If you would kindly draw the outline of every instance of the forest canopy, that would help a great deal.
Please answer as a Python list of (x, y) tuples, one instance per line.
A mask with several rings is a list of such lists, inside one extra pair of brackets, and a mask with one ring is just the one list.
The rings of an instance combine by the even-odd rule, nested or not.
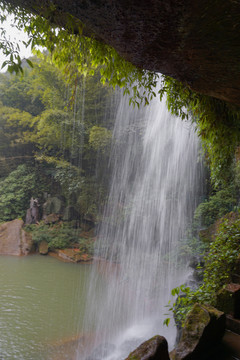
[[(66, 205), (71, 206), (77, 202), (81, 218), (87, 216), (97, 221), (99, 207), (103, 206), (104, 196), (108, 181), (106, 169), (108, 165), (109, 149), (109, 141), (113, 124), (113, 115), (114, 109), (112, 100), (113, 94), (110, 88), (101, 84), (99, 80), (99, 72), (91, 77), (78, 77), (77, 82), (67, 83), (61, 71), (44, 59), (40, 60), (35, 57), (30, 59), (34, 65), (32, 69), (28, 64), (24, 65), (24, 77), (6, 73), (0, 75), (0, 164), (1, 172), (0, 221), (12, 220), (18, 217), (24, 217), (31, 197), (39, 198), (40, 203), (44, 201), (44, 194), (60, 195), (65, 198)], [(101, 155), (101, 166), (96, 174), (96, 165), (99, 152)], [(78, 96), (72, 97), (73, 90)], [(98, 107), (98, 112), (94, 111)], [(25, 187), (20, 186), (24, 183)]]

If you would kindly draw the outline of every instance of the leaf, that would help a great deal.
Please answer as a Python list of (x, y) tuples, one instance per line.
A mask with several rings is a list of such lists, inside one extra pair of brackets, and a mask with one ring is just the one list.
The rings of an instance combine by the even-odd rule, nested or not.
[(26, 61), (31, 68), (35, 67), (34, 66), (32, 62), (33, 61), (31, 61), (28, 59), (26, 59)]
[(5, 67), (9, 62), (8, 61), (4, 61), (1, 67), (1, 69)]
[(170, 322), (170, 318), (166, 318), (163, 322), (163, 326), (164, 325), (168, 326)]

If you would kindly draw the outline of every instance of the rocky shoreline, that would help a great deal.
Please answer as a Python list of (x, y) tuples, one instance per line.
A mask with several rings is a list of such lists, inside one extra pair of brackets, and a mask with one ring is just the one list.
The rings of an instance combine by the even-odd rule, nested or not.
[(47, 241), (42, 241), (37, 248), (34, 243), (30, 232), (24, 230), (24, 224), (23, 220), (17, 219), (5, 223), (0, 226), (0, 255), (24, 256), (35, 253), (38, 253), (42, 255), (49, 255), (59, 260), (66, 262), (76, 263), (83, 262), (90, 262), (94, 259), (89, 254), (80, 252), (78, 248), (56, 249), (49, 251)]

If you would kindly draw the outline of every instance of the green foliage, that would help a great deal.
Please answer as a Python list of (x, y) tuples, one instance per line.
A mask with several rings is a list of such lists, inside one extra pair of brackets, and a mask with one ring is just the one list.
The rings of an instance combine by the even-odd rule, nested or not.
[[(175, 322), (177, 326), (182, 326), (184, 321), (187, 314), (194, 304), (192, 301), (191, 295), (191, 291), (190, 287), (183, 285), (180, 286), (173, 289), (172, 289), (171, 293), (172, 297), (176, 299), (171, 302), (171, 299), (169, 302), (167, 306), (168, 311), (172, 312), (174, 317)], [(168, 326), (170, 322), (170, 318), (165, 318), (162, 324)], [(170, 314), (166, 314), (164, 315), (168, 315)]]
[[(72, 84), (66, 84), (63, 80), (61, 73), (52, 65), (46, 62), (46, 57), (41, 61), (33, 59), (35, 65), (34, 69), (27, 69), (26, 76), (22, 81), (17, 75), (0, 74), (0, 99), (3, 103), (0, 112), (0, 166), (4, 167), (4, 171), (1, 171), (3, 178), (20, 164), (35, 161), (48, 179), (49, 185), (42, 191), (49, 193), (53, 196), (58, 195), (64, 195), (68, 205), (78, 202), (81, 217), (87, 216), (98, 219), (98, 211), (102, 208), (108, 179), (107, 169), (111, 135), (112, 120), (111, 97), (111, 91), (99, 82), (99, 74), (84, 78), (80, 77)], [(101, 154), (101, 160), (96, 171), (97, 157)], [(77, 96), (73, 99), (71, 98), (72, 88)], [(26, 93), (26, 102), (22, 96), (22, 92)], [(31, 113), (26, 112), (25, 109), (30, 109)], [(35, 104), (31, 109), (29, 104)]]
[(53, 166), (52, 175), (53, 179), (61, 186), (61, 191), (64, 196), (68, 199), (72, 193), (78, 193), (82, 187), (84, 179), (81, 175), (81, 170), (77, 167), (72, 165), (68, 162), (63, 160), (59, 160), (54, 157), (40, 156), (36, 158), (42, 162)]
[(217, 192), (199, 205), (195, 211), (194, 218), (194, 223), (195, 227), (199, 227), (199, 226), (203, 225), (207, 227), (214, 223), (215, 221), (231, 211), (236, 205), (236, 196), (234, 187), (228, 187)]
[(216, 293), (225, 284), (230, 280), (230, 276), (234, 269), (239, 252), (240, 248), (240, 219), (238, 218), (237, 220), (233, 221), (227, 219), (220, 225), (215, 241), (211, 243), (209, 251), (205, 258), (205, 263), (203, 285), (197, 290), (196, 295), (200, 301), (204, 301), (203, 300), (213, 304), (215, 303), (215, 299)]
[(22, 77), (11, 75), (13, 76), (6, 76), (6, 74), (0, 74), (0, 98), (2, 102), (5, 106), (21, 110), (30, 114), (33, 116), (36, 116), (44, 110), (44, 105), (41, 98), (42, 94), (41, 95), (40, 89), (36, 89), (35, 86), (37, 69), (35, 67), (34, 71), (28, 70), (25, 71), (25, 76), (21, 78)]
[(53, 226), (43, 224), (41, 222), (39, 226), (35, 225), (34, 228), (31, 228), (32, 232), (32, 237), (35, 244), (39, 244), (40, 242), (44, 240), (48, 243), (50, 249), (56, 249), (54, 248), (63, 249), (69, 247), (77, 242), (78, 242), (78, 233), (76, 229), (73, 229), (64, 224), (52, 225)]
[(96, 151), (100, 151), (101, 153), (105, 153), (110, 151), (110, 148), (112, 136), (112, 132), (109, 130), (103, 127), (97, 126), (93, 126), (90, 130), (89, 139), (89, 143), (92, 148)]
[(36, 132), (32, 134), (31, 141), (38, 143), (38, 148), (46, 154), (56, 155), (61, 154), (66, 150), (68, 150), (76, 144), (72, 144), (72, 130), (71, 115), (66, 111), (55, 109), (48, 109), (41, 113), (41, 115), (35, 120), (37, 121), (36, 128)]
[(74, 247), (74, 248), (79, 247), (79, 252), (88, 254), (92, 255), (94, 251), (94, 240), (90, 238), (90, 239), (81, 238), (79, 229), (72, 228), (70, 225), (64, 223), (60, 223), (53, 225), (47, 225), (41, 222), (39, 225), (27, 225), (24, 230), (31, 232), (34, 243), (37, 245), (42, 241), (46, 241), (48, 243), (49, 249), (53, 250), (54, 249), (62, 249)]
[(31, 131), (33, 124), (33, 120), (32, 116), (28, 113), (17, 109), (5, 106), (0, 106), (0, 156), (24, 156), (27, 152), (30, 157), (34, 148), (34, 147), (29, 140), (29, 138), (24, 136)]
[(10, 173), (8, 177), (0, 181), (0, 221), (9, 221), (20, 217), (24, 217), (28, 208), (31, 197), (37, 197), (41, 194), (42, 190), (42, 186), (46, 189), (46, 185), (41, 184), (41, 180), (38, 176), (38, 173), (34, 167), (30, 167), (25, 165), (20, 165), (16, 170)]
[(198, 237), (194, 237), (190, 231), (188, 235), (184, 239), (180, 240), (179, 246), (180, 247), (176, 249), (176, 254), (174, 253), (175, 257), (170, 261), (175, 261), (175, 263), (177, 262), (180, 266), (185, 265), (189, 260), (190, 259), (198, 259), (204, 254), (206, 250), (207, 244), (201, 241)]
[(210, 244), (209, 250), (204, 258), (205, 263), (203, 281), (201, 285), (195, 290), (191, 290), (190, 288), (183, 285), (172, 290), (172, 295), (174, 296), (178, 295), (177, 300), (167, 307), (173, 312), (176, 322), (182, 325), (188, 311), (196, 302), (209, 304), (214, 306), (216, 302), (216, 296), (219, 290), (228, 283), (236, 265), (236, 261), (238, 257), (240, 249), (240, 218), (234, 221), (226, 219), (219, 227), (215, 241)]
[(234, 161), (236, 148), (240, 143), (240, 130), (239, 126), (240, 116), (240, 111), (239, 107), (232, 105), (221, 100), (193, 92), (189, 87), (167, 76), (163, 76), (163, 83), (160, 92), (161, 99), (166, 94), (168, 108), (174, 115), (179, 116), (183, 119), (192, 118), (196, 125), (197, 131), (202, 140), (203, 147), (206, 152), (206, 159), (210, 166), (212, 183), (216, 188), (220, 185), (226, 185), (232, 178), (233, 173), (231, 168)]
[(79, 207), (80, 214), (93, 220), (97, 222), (103, 210), (104, 205), (106, 198), (106, 188), (99, 183), (97, 183), (94, 177), (89, 178), (85, 178), (81, 186), (81, 190), (77, 200), (77, 203)]
[(94, 255), (94, 239), (79, 238), (78, 242), (79, 250), (82, 253), (90, 255)]

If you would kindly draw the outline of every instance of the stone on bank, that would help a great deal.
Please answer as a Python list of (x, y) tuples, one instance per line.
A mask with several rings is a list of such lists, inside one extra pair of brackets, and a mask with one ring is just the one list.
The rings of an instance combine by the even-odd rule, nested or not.
[(130, 353), (126, 360), (170, 360), (168, 350), (168, 344), (166, 340), (163, 336), (156, 335), (156, 336), (141, 344), (137, 349)]
[(0, 226), (0, 255), (13, 255), (17, 256), (26, 255), (33, 251), (33, 244), (32, 239), (30, 234), (26, 232), (23, 228), (24, 224), (23, 220), (18, 219), (11, 221), (5, 223)]
[(176, 348), (170, 354), (172, 360), (200, 360), (207, 358), (207, 355), (212, 352), (214, 348), (220, 344), (225, 331), (226, 318), (224, 313), (210, 306), (195, 304), (193, 308), (188, 315), (185, 322), (180, 340)]

